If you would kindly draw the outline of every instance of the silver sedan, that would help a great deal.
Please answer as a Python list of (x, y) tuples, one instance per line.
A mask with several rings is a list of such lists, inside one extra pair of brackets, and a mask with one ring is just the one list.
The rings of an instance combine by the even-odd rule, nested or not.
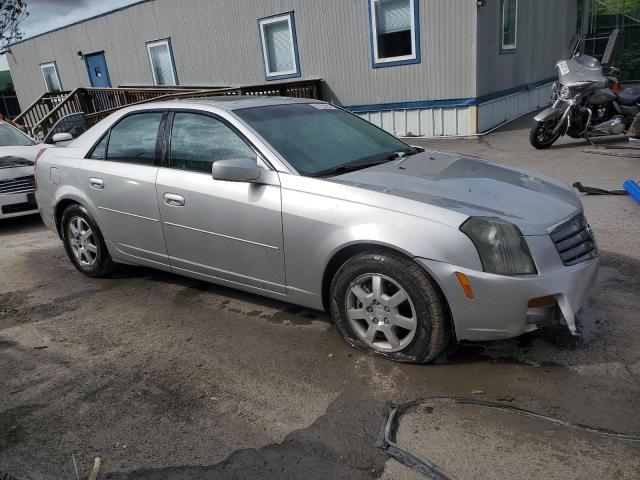
[(354, 115), (329, 104), (313, 100), (270, 97), (231, 97), (147, 104), (117, 111), (68, 145), (47, 150), (37, 163), (37, 198), (45, 224), (60, 235), (72, 264), (87, 276), (106, 276), (117, 263), (145, 265), (330, 312), (341, 335), (354, 348), (398, 361), (420, 363), (434, 359), (451, 339), (472, 341), (514, 337), (546, 325), (562, 323), (575, 333), (575, 317), (588, 295), (598, 268), (597, 247), (578, 198), (566, 184), (537, 174), (477, 159), (414, 148)]

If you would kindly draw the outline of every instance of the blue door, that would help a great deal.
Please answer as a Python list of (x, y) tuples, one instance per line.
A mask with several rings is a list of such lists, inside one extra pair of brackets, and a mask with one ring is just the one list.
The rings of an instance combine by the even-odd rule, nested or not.
[(111, 84), (104, 54), (104, 51), (90, 54), (84, 56), (89, 76), (90, 82), (92, 87), (110, 88)]

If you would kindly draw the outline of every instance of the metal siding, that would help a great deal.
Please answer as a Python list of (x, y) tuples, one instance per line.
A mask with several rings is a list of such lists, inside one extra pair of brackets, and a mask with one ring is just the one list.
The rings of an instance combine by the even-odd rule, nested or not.
[(535, 89), (517, 93), (490, 101), (482, 104), (478, 106), (478, 129), (480, 133), (484, 132), (506, 121), (528, 112), (549, 104), (551, 93), (550, 85), (544, 85)]
[(445, 135), (460, 136), (466, 136), (475, 133), (470, 131), (472, 110), (468, 107), (444, 108), (439, 108), (358, 113), (358, 116), (384, 129), (390, 133), (403, 137), (436, 137)]
[(553, 77), (555, 73), (555, 63), (565, 55), (571, 36), (576, 32), (577, 12), (577, 0), (518, 0), (517, 47), (515, 53), (500, 54), (501, 14), (500, 10), (501, 0), (488, 0), (487, 6), (478, 8), (477, 63), (477, 96), (480, 96)]
[[(476, 6), (474, 0), (419, 0), (421, 51), (421, 64), (374, 69), (371, 65), (370, 36), (367, 0), (254, 0), (239, 2), (235, 0), (183, 0), (179, 2), (168, 0), (158, 0), (140, 4), (17, 44), (12, 47), (19, 63), (12, 62), (15, 79), (22, 79), (39, 73), (39, 62), (57, 60), (64, 89), (89, 85), (84, 64), (75, 54), (79, 50), (88, 53), (104, 50), (112, 84), (152, 84), (152, 79), (145, 43), (160, 38), (171, 37), (178, 79), (181, 84), (230, 85), (265, 83), (257, 21), (263, 17), (294, 10), (302, 78), (321, 78), (325, 80), (327, 97), (338, 104), (349, 105), (470, 97), (475, 96), (475, 51)], [(43, 93), (42, 83), (26, 82), (17, 87), (22, 104), (26, 105)], [(28, 45), (37, 45), (38, 55), (31, 53)]]

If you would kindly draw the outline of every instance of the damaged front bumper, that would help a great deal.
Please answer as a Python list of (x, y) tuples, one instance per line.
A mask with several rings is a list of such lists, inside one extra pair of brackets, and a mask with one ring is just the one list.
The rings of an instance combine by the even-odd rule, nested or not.
[[(576, 334), (575, 322), (577, 313), (587, 300), (595, 284), (599, 262), (598, 258), (569, 267), (561, 266), (536, 275), (518, 276), (505, 276), (486, 273), (432, 260), (417, 258), (416, 260), (436, 279), (448, 302), (457, 339), (472, 341), (505, 339), (515, 337), (549, 323), (558, 317), (565, 322), (572, 333)], [(540, 308), (530, 308), (530, 302), (544, 297), (553, 297), (557, 305), (550, 309)], [(456, 271), (466, 275), (473, 291), (473, 300), (467, 297), (456, 276)]]

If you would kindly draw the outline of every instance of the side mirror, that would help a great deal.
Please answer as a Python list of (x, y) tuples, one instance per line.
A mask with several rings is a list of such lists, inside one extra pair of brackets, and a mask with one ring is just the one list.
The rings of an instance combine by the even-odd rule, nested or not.
[(219, 180), (241, 182), (251, 182), (255, 183), (261, 178), (262, 169), (258, 167), (257, 161), (246, 158), (238, 158), (236, 159), (226, 159), (213, 162), (212, 167), (212, 176), (215, 180)]
[(53, 143), (57, 143), (69, 141), (73, 140), (73, 136), (69, 133), (63, 132), (65, 133), (57, 133), (53, 135), (52, 140)]

